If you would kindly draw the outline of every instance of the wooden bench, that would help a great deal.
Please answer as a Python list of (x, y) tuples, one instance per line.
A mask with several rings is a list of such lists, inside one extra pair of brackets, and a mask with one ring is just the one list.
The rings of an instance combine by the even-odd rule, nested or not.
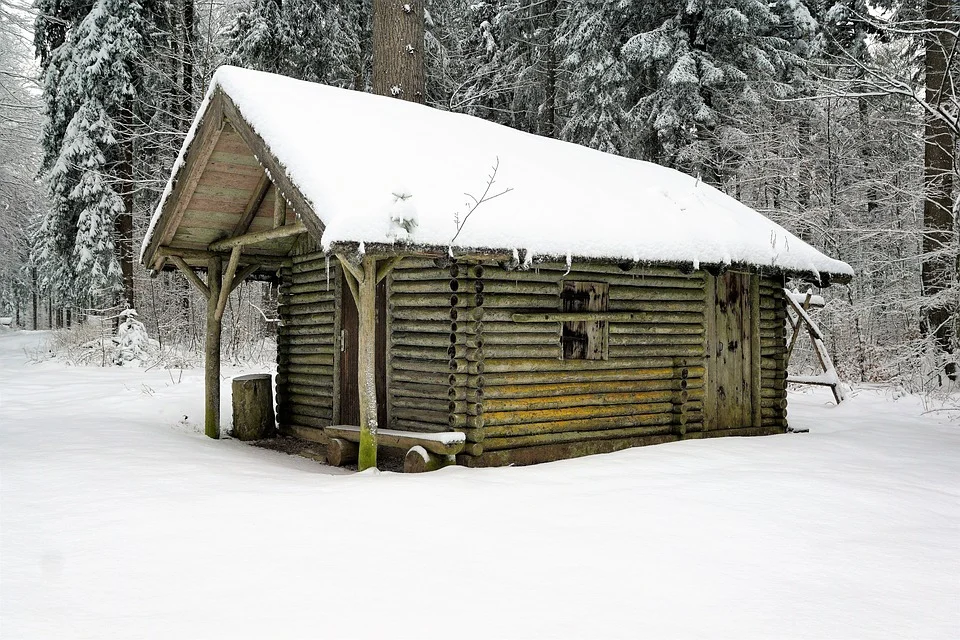
[[(377, 446), (407, 450), (404, 460), (404, 473), (421, 472), (434, 470), (456, 463), (455, 456), (463, 450), (466, 442), (463, 432), (447, 432), (431, 433), (408, 431), (377, 429)], [(336, 425), (323, 428), (329, 440), (327, 447), (327, 463), (335, 466), (342, 466), (356, 461), (359, 453), (360, 427), (349, 425)]]

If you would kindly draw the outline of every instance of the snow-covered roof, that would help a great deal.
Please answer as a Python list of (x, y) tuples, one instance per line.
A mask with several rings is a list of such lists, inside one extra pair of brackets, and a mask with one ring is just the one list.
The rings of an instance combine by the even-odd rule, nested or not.
[[(223, 66), (216, 73), (143, 243), (145, 251), (180, 171), (189, 145), (216, 89), (221, 90), (279, 163), (322, 224), (321, 244), (326, 248), (338, 243), (411, 243), (418, 246), (527, 251), (527, 256), (573, 257), (698, 264), (745, 264), (788, 271), (852, 276), (850, 266), (827, 256), (752, 209), (701, 181), (672, 169), (518, 131), (469, 116), (447, 112), (391, 98), (335, 88), (266, 73)], [(495, 197), (480, 204), (464, 224), (465, 217), (484, 194)]]

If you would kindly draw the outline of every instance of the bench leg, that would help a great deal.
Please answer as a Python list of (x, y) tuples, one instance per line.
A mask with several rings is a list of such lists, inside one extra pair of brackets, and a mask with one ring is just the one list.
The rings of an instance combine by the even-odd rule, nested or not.
[(404, 473), (418, 473), (437, 470), (446, 466), (457, 464), (455, 455), (439, 455), (429, 452), (421, 446), (417, 445), (409, 449), (404, 459)]
[(344, 466), (357, 461), (359, 453), (359, 444), (338, 438), (330, 438), (327, 448), (327, 463), (333, 466)]

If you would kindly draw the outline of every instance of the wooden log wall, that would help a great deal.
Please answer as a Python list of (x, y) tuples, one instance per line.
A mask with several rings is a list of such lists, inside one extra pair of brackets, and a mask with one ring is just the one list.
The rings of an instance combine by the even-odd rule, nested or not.
[(336, 259), (329, 260), (308, 243), (301, 243), (289, 267), (282, 268), (279, 304), (280, 326), (278, 330), (277, 417), (281, 432), (301, 438), (326, 443), (321, 428), (330, 425), (336, 419), (337, 395), (336, 357), (339, 315), (335, 311), (339, 282), (339, 267)]
[(774, 431), (784, 431), (787, 427), (787, 387), (786, 298), (783, 291), (784, 281), (782, 277), (765, 276), (760, 278), (760, 315), (759, 326), (761, 359), (760, 384), (761, 426)]
[[(481, 456), (461, 459), (463, 464), (503, 464), (511, 462), (535, 462), (675, 439), (703, 429), (704, 361), (704, 272), (685, 275), (674, 269), (654, 268), (626, 272), (615, 265), (575, 265), (568, 274), (565, 265), (555, 264), (524, 271), (509, 271), (496, 266), (485, 266), (481, 285), (483, 304), (471, 318), (481, 326), (482, 345), (463, 345), (480, 367), (474, 367), (480, 381), (482, 404), (461, 419), (469, 441), (482, 444)], [(559, 322), (513, 322), (513, 313), (560, 311), (560, 288), (564, 280), (608, 283), (609, 291), (608, 311), (637, 313), (633, 322), (608, 321), (608, 358), (604, 360), (562, 360)]]
[(463, 333), (469, 308), (461, 290), (460, 266), (455, 263), (442, 268), (429, 259), (405, 258), (390, 273), (388, 285), (388, 309), (390, 314), (388, 326), (388, 415), (391, 428), (415, 431), (447, 431), (455, 426), (451, 411), (452, 397), (458, 393), (461, 399), (466, 399), (466, 387), (457, 355), (465, 345), (457, 340)]

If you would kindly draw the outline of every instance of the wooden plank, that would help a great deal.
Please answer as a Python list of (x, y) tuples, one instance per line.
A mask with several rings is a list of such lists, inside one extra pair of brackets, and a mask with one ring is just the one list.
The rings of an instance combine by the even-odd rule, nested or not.
[[(453, 431), (437, 433), (418, 432), (381, 429), (378, 433), (378, 445), (406, 449), (416, 446), (422, 446), (429, 451), (441, 455), (452, 455), (461, 452), (466, 441), (463, 433)], [(340, 438), (354, 442), (360, 442), (360, 427), (337, 425), (324, 428), (326, 436)]]
[(755, 275), (749, 275), (749, 300), (750, 304), (749, 315), (745, 327), (750, 345), (750, 357), (747, 362), (749, 367), (747, 380), (750, 386), (751, 410), (750, 421), (743, 426), (761, 427), (761, 413), (760, 400), (762, 383), (760, 362), (762, 354), (761, 337), (759, 322), (761, 302), (760, 287), (760, 277)]

